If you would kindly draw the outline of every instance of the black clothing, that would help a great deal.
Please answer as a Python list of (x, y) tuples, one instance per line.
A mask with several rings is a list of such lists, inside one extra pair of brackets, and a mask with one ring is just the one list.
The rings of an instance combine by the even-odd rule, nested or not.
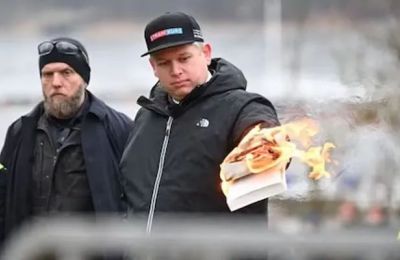
[[(48, 120), (44, 113), (39, 119), (36, 136), (35, 149), (33, 164), (33, 186), (32, 190), (33, 204), (33, 215), (40, 215), (55, 212), (90, 212), (94, 210), (86, 169), (81, 142), (81, 120), (75, 120), (67, 124), (62, 127), (55, 129), (54, 120)], [(55, 133), (53, 138), (51, 132)]]
[[(112, 109), (89, 92), (87, 93), (90, 104), (88, 110), (81, 123), (80, 135), (81, 141), (81, 151), (76, 150), (75, 156), (79, 157), (82, 151), (86, 172), (94, 209), (96, 213), (109, 212), (118, 212), (124, 210), (124, 206), (121, 202), (122, 195), (119, 180), (119, 162), (132, 122), (127, 116)], [(34, 186), (33, 174), (34, 154), (39, 151), (34, 150), (39, 119), (44, 113), (42, 102), (32, 110), (33, 111), (17, 120), (9, 127), (4, 145), (0, 155), (0, 161), (8, 170), (7, 174), (0, 175), (0, 234), (1, 238), (30, 218), (33, 212), (32, 190)], [(56, 170), (55, 174), (60, 173)], [(81, 167), (76, 165), (74, 167)]]
[[(250, 127), (260, 122), (265, 122), (271, 127), (279, 125), (274, 107), (268, 100), (257, 94), (246, 92), (246, 81), (241, 71), (228, 62), (222, 59), (213, 59), (209, 70), (214, 71), (211, 80), (196, 88), (178, 104), (169, 102), (167, 93), (157, 84), (153, 87), (149, 99), (141, 96), (137, 103), (143, 107), (137, 113), (134, 126), (131, 133), (121, 161), (122, 184), (128, 203), (129, 210), (134, 213), (158, 212), (213, 213), (229, 212), (225, 198), (220, 187), (219, 166), (228, 153), (237, 145), (244, 131)], [(250, 206), (248, 211), (266, 213), (265, 201)]]

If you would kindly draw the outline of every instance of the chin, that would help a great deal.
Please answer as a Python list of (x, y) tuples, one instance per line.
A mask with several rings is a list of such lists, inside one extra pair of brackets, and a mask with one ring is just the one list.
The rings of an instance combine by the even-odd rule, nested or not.
[(175, 99), (179, 100), (180, 101), (184, 99), (190, 92), (186, 92), (184, 93), (180, 93), (177, 95), (175, 95)]

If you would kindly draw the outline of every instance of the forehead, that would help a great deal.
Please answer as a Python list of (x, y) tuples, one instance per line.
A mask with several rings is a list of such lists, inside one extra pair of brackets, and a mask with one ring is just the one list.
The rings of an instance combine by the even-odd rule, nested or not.
[(159, 59), (167, 59), (181, 56), (190, 53), (188, 54), (193, 53), (199, 50), (199, 47), (193, 44), (187, 44), (183, 45), (167, 48), (156, 52), (151, 55), (151, 57), (158, 60)]
[(52, 62), (54, 63), (50, 63), (46, 64), (42, 69), (42, 72), (51, 72), (62, 71), (68, 69), (73, 70), (73, 68), (67, 64), (62, 62)]

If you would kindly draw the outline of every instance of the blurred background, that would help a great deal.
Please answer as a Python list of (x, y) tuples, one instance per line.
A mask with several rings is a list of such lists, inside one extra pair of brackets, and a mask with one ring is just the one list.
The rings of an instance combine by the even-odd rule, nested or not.
[(166, 11), (184, 11), (196, 16), (205, 37), (213, 45), (213, 56), (226, 58), (244, 71), (248, 81), (248, 91), (262, 93), (275, 104), (282, 124), (305, 117), (316, 119), (322, 128), (315, 144), (331, 141), (336, 145), (331, 157), (338, 163), (327, 166), (332, 178), (316, 182), (307, 179), (308, 168), (294, 160), (287, 171), (288, 191), (270, 199), (270, 226), (289, 232), (324, 227), (332, 228), (365, 227), (391, 230), (394, 240), (400, 230), (400, 115), (400, 94), (398, 85), (400, 81), (400, 1), (394, 0), (202, 0), (176, 0), (162, 1), (120, 0), (116, 1), (94, 0), (0, 0), (0, 141), (2, 145), (8, 125), (22, 114), (28, 113), (41, 98), (36, 44), (53, 37), (68, 36), (78, 38), (88, 49), (92, 72), (89, 89), (109, 104), (133, 117), (137, 111), (136, 99), (141, 95), (147, 95), (155, 80), (147, 58), (139, 58), (146, 49), (143, 37), (143, 28), (148, 21)]

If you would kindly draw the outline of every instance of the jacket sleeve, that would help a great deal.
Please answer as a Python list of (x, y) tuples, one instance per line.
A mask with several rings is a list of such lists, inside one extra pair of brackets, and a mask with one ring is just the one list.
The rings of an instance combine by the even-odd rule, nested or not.
[(5, 235), (5, 224), (4, 222), (5, 218), (6, 200), (7, 180), (6, 175), (7, 177), (7, 170), (1, 163), (0, 166), (0, 245), (4, 239)]
[(108, 118), (108, 122), (106, 126), (108, 134), (111, 139), (111, 143), (116, 154), (118, 160), (120, 160), (122, 156), (123, 151), (129, 135), (133, 125), (133, 121), (127, 116), (125, 114), (114, 111), (114, 113)]
[[(127, 116), (125, 114), (114, 111), (115, 112), (108, 117), (108, 121), (106, 125), (106, 129), (108, 138), (109, 138), (111, 147), (112, 147), (116, 162), (118, 171), (120, 170), (118, 166), (122, 157), (123, 152), (133, 125), (133, 121)], [(126, 208), (126, 204), (125, 197), (120, 197), (123, 210), (123, 212)], [(120, 178), (120, 174), (119, 173), (117, 178)], [(119, 179), (119, 184), (122, 181)]]
[(268, 100), (264, 99), (258, 99), (253, 101), (252, 101), (244, 106), (239, 114), (234, 127), (233, 132), (233, 141), (236, 146), (240, 141), (243, 136), (254, 126), (261, 122), (263, 127), (274, 127), (280, 125), (277, 114), (274, 107)]
[(7, 177), (8, 171), (7, 169), (10, 162), (10, 157), (12, 150), (13, 152), (12, 146), (13, 140), (12, 136), (15, 128), (15, 123), (9, 127), (7, 132), (6, 139), (0, 154), (0, 245), (3, 241), (5, 236), (5, 221), (6, 205), (7, 183)]
[[(245, 105), (242, 109), (236, 121), (233, 132), (233, 141), (236, 146), (249, 130), (258, 123), (262, 123), (262, 127), (274, 127), (280, 125), (275, 109), (269, 101), (265, 99), (256, 99)], [(263, 214), (267, 216), (268, 208), (268, 199), (265, 199), (252, 204), (238, 210), (236, 213), (241, 214)]]

